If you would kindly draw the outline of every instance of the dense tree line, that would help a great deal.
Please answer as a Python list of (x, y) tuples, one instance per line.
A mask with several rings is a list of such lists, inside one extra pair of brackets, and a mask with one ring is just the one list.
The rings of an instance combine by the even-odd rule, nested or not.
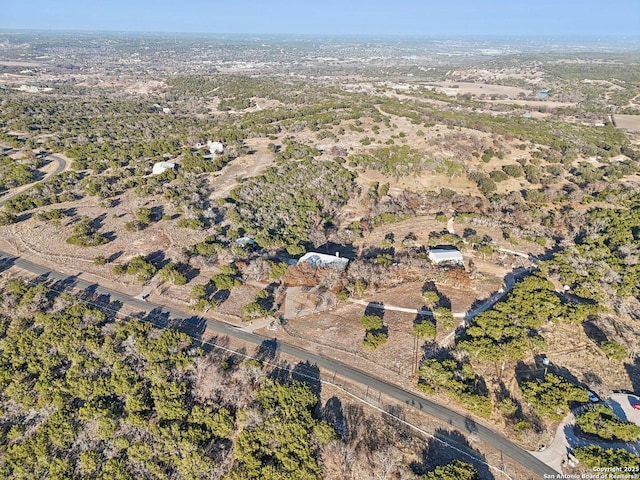
[(488, 418), (492, 412), (492, 401), (481, 389), (482, 381), (476, 374), (471, 364), (467, 362), (460, 362), (451, 358), (440, 360), (433, 358), (427, 358), (421, 362), (418, 372), (418, 388), (426, 393), (443, 392), (451, 399), (458, 402), (470, 411), (480, 416)]
[(529, 350), (542, 351), (546, 343), (538, 331), (547, 321), (560, 321), (581, 322), (591, 313), (597, 312), (597, 306), (583, 303), (568, 303), (562, 300), (555, 290), (553, 284), (540, 274), (535, 274), (516, 284), (504, 300), (498, 303), (491, 309), (481, 313), (475, 317), (465, 332), (465, 336), (458, 341), (457, 348), (468, 352), (475, 358), (497, 363), (508, 359), (513, 360), (524, 358)]
[(640, 251), (637, 244), (640, 239), (640, 198), (636, 194), (626, 201), (626, 208), (593, 209), (587, 216), (574, 245), (560, 251), (544, 266), (565, 284), (569, 285), (576, 294), (599, 302), (607, 300), (610, 305), (616, 297), (638, 297), (640, 290)]
[[(397, 447), (388, 443), (390, 433), (397, 431), (397, 425), (376, 426), (356, 408), (345, 406), (344, 413), (326, 407), (327, 419), (319, 418), (318, 395), (304, 382), (271, 379), (259, 361), (206, 353), (187, 335), (174, 330), (160, 330), (138, 320), (114, 321), (101, 310), (67, 293), (56, 294), (43, 284), (30, 285), (21, 280), (12, 280), (0, 287), (0, 477), (16, 479), (68, 479), (93, 478), (102, 480), (149, 479), (292, 479), (353, 478), (367, 471), (374, 476), (384, 472), (411, 475), (406, 466), (397, 461)], [(456, 461), (429, 472), (425, 478), (468, 478), (478, 478), (474, 467)], [(383, 450), (394, 455), (376, 465), (372, 458), (384, 459)]]
[(588, 402), (588, 395), (587, 390), (583, 388), (571, 383), (565, 379), (554, 374), (548, 373), (541, 382), (535, 380), (527, 381), (523, 381), (520, 385), (524, 399), (534, 407), (541, 416), (555, 420), (561, 420), (568, 412), (570, 402)]
[(635, 441), (640, 435), (640, 426), (632, 422), (624, 421), (617, 417), (609, 407), (601, 404), (596, 404), (576, 416), (576, 426), (581, 432), (594, 435), (607, 440), (621, 440), (627, 442)]
[(31, 183), (37, 179), (37, 170), (45, 164), (44, 160), (36, 157), (17, 160), (7, 156), (0, 156), (0, 195), (6, 190)]

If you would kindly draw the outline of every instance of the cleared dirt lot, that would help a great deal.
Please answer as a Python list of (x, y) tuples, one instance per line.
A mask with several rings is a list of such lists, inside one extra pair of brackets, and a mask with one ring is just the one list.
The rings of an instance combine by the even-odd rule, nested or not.
[(441, 92), (447, 95), (455, 96), (457, 94), (469, 94), (478, 96), (483, 94), (488, 95), (505, 95), (511, 98), (516, 98), (520, 95), (530, 95), (534, 92), (522, 88), (509, 86), (482, 83), (460, 82), (441, 82), (436, 84), (436, 92)]
[(615, 114), (615, 122), (617, 127), (628, 130), (630, 132), (636, 133), (640, 133), (640, 115)]

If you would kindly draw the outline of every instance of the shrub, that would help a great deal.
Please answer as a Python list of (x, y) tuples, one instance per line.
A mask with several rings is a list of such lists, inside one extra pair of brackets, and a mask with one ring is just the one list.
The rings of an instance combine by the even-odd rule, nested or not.
[(426, 338), (435, 339), (437, 330), (435, 325), (432, 321), (425, 320), (418, 322), (414, 325), (413, 330), (414, 335), (420, 338)]
[(371, 350), (375, 350), (382, 345), (385, 344), (388, 338), (388, 334), (383, 332), (379, 332), (367, 331), (363, 340), (363, 346)]
[(504, 171), (500, 170), (496, 170), (491, 172), (490, 171), (489, 177), (495, 182), (501, 182), (507, 180), (509, 177)]
[(522, 176), (524, 172), (522, 166), (518, 164), (511, 164), (507, 165), (504, 165), (502, 168), (503, 172), (510, 176), (516, 178), (516, 177), (520, 177)]
[(17, 222), (18, 218), (17, 216), (11, 213), (3, 211), (4, 212), (0, 212), (0, 226), (4, 226), (12, 224)]
[(94, 265), (98, 266), (102, 266), (106, 264), (107, 263), (107, 259), (103, 256), (95, 256), (93, 260)]
[(244, 305), (242, 309), (241, 315), (243, 320), (246, 321), (265, 316), (269, 312), (257, 302), (251, 302), (251, 303)]
[(200, 219), (194, 218), (181, 218), (178, 222), (178, 226), (182, 228), (187, 228), (191, 229), (198, 230), (204, 229), (205, 225), (204, 224)]
[(360, 320), (361, 325), (367, 330), (380, 330), (383, 326), (383, 322), (381, 317), (374, 315), (363, 315)]
[(90, 224), (90, 219), (85, 217), (73, 227), (73, 235), (67, 238), (66, 242), (75, 246), (88, 247), (103, 245), (109, 242), (109, 239), (99, 234), (95, 230)]
[(608, 340), (602, 342), (599, 346), (608, 358), (621, 361), (625, 360), (628, 356), (628, 354), (624, 347), (615, 341)]
[(139, 282), (144, 282), (150, 280), (156, 272), (157, 268), (154, 264), (150, 262), (143, 256), (140, 255), (133, 258), (129, 263), (126, 270), (128, 275), (136, 275)]

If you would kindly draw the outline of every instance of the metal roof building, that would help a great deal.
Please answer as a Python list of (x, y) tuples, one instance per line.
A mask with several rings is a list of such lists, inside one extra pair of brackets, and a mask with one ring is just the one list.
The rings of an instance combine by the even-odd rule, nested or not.
[(175, 163), (167, 162), (158, 162), (153, 165), (152, 174), (156, 175), (162, 173), (167, 170), (172, 170), (176, 169), (176, 165)]
[(452, 264), (463, 265), (463, 257), (460, 251), (453, 247), (439, 247), (435, 248), (431, 248), (428, 253), (428, 256), (431, 262), (437, 265), (440, 264)]
[(297, 264), (304, 263), (309, 263), (316, 267), (331, 267), (342, 270), (346, 269), (349, 261), (348, 259), (337, 255), (329, 255), (316, 252), (308, 252), (298, 260)]

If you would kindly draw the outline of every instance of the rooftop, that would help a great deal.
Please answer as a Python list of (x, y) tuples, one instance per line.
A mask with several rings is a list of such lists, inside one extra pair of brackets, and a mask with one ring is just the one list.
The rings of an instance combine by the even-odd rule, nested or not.
[(308, 252), (302, 257), (298, 260), (298, 264), (301, 263), (309, 263), (317, 267), (329, 267), (329, 266), (341, 269), (345, 269), (347, 267), (349, 260), (343, 257), (315, 252)]

